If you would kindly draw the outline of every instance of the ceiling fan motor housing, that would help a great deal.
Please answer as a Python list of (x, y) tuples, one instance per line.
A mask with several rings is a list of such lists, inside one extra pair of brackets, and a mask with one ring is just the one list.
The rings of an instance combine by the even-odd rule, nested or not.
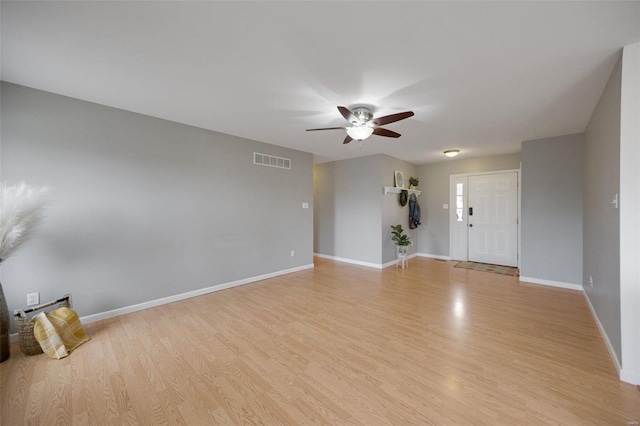
[(357, 121), (353, 121), (352, 124), (359, 125), (365, 125), (371, 121), (373, 117), (373, 115), (369, 109), (363, 107), (359, 107), (351, 110), (352, 114), (359, 120)]

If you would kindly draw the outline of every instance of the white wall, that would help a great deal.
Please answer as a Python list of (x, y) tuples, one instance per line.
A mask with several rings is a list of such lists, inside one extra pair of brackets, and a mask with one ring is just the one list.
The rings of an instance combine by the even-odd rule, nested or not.
[[(10, 310), (25, 306), (27, 293), (39, 291), (44, 302), (72, 292), (78, 314), (85, 316), (213, 286), (312, 264), (312, 209), (301, 209), (302, 202), (312, 203), (312, 158), (310, 154), (235, 137), (2, 82), (1, 91), (2, 141), (1, 180), (9, 183), (23, 180), (30, 184), (51, 186), (52, 201), (41, 227), (23, 248), (2, 264), (2, 281)], [(292, 170), (253, 165), (253, 151), (292, 158)]]

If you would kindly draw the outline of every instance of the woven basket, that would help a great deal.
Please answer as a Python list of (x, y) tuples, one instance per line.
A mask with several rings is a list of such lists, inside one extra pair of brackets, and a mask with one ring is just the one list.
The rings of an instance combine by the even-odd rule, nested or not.
[(16, 309), (14, 312), (15, 321), (18, 331), (21, 350), (24, 354), (29, 356), (36, 355), (43, 353), (39, 343), (35, 338), (34, 333), (34, 321), (26, 314), (34, 312), (57, 304), (60, 307), (72, 308), (72, 302), (70, 293), (57, 300), (40, 305), (34, 307), (26, 310)]

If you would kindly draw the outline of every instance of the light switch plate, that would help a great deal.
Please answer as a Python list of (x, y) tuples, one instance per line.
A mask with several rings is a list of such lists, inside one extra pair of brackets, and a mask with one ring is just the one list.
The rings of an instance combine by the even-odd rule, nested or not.
[(449, 207), (449, 205), (447, 204), (443, 204), (442, 207), (444, 209), (448, 209)]

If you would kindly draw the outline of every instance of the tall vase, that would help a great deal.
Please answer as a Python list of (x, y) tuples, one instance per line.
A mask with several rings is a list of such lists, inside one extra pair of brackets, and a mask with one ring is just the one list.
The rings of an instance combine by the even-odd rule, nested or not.
[(9, 320), (10, 322), (9, 312), (5, 297), (3, 291), (2, 285), (0, 282), (0, 363), (5, 361), (9, 358), (10, 354), (9, 343)]

